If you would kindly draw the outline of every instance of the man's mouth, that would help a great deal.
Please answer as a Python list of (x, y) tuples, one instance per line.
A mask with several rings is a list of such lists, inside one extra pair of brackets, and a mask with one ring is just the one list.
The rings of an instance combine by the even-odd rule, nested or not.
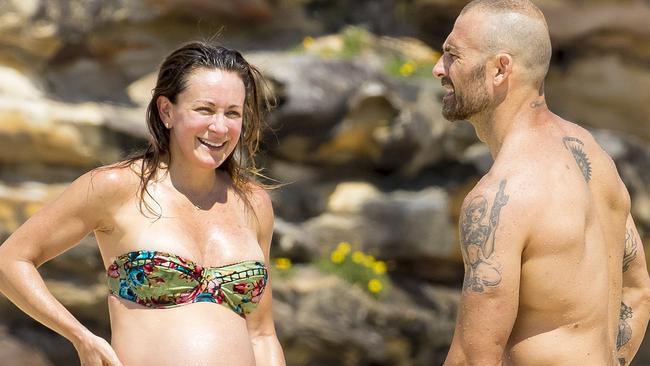
[(443, 79), (441, 83), (442, 88), (444, 88), (447, 92), (446, 96), (451, 95), (455, 92), (455, 90), (453, 84), (448, 80)]
[(225, 145), (226, 141), (220, 142), (221, 143), (213, 142), (204, 139), (198, 138), (197, 138), (200, 143), (207, 147), (211, 149), (217, 149), (222, 147)]

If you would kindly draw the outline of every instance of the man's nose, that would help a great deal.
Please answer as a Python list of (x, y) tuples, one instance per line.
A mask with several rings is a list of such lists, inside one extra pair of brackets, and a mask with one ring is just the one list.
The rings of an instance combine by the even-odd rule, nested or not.
[(432, 73), (434, 77), (440, 79), (446, 75), (445, 73), (445, 69), (443, 60), (443, 56), (441, 56), (438, 60), (434, 66), (432, 70)]

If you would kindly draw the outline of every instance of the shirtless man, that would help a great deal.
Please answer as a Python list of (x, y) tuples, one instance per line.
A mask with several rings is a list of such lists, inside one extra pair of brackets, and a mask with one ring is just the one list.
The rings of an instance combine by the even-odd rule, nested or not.
[(480, 140), (486, 143), (495, 161), (493, 166), (468, 195), (463, 203), (460, 222), (461, 246), (466, 272), (455, 333), (445, 365), (628, 365), (636, 352), (645, 332), (650, 311), (650, 284), (642, 244), (630, 214), (630, 199), (613, 162), (586, 130), (553, 114), (545, 103), (543, 81), (549, 66), (551, 47), (547, 26), (542, 12), (528, 0), (478, 0), (470, 3), (463, 9), (443, 47), (444, 53), (432, 71), (448, 92), (443, 99), (443, 114), (449, 121), (470, 120)]

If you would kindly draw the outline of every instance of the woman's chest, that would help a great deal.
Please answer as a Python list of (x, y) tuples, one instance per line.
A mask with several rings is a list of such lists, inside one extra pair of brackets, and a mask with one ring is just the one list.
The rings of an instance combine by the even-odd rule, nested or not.
[(204, 266), (217, 266), (251, 259), (262, 260), (263, 254), (257, 239), (257, 232), (254, 219), (243, 209), (232, 203), (215, 204), (208, 210), (198, 209), (166, 202), (166, 205), (161, 204), (156, 215), (146, 210), (141, 210), (136, 204), (126, 205), (114, 215), (114, 230), (98, 239), (100, 246), (105, 248), (102, 252), (108, 257), (112, 257), (136, 250), (155, 250), (171, 253), (192, 259)]

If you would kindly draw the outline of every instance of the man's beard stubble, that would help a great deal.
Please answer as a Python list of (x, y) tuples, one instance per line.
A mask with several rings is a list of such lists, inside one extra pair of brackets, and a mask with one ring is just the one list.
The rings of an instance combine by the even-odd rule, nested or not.
[(442, 113), (444, 118), (450, 121), (466, 120), (475, 115), (483, 111), (489, 106), (490, 102), (489, 96), (486, 88), (484, 84), (485, 70), (485, 65), (482, 64), (471, 70), (468, 79), (464, 84), (452, 84), (450, 79), (443, 77), (442, 84), (451, 84), (454, 88), (454, 94), (449, 98), (443, 100)]

